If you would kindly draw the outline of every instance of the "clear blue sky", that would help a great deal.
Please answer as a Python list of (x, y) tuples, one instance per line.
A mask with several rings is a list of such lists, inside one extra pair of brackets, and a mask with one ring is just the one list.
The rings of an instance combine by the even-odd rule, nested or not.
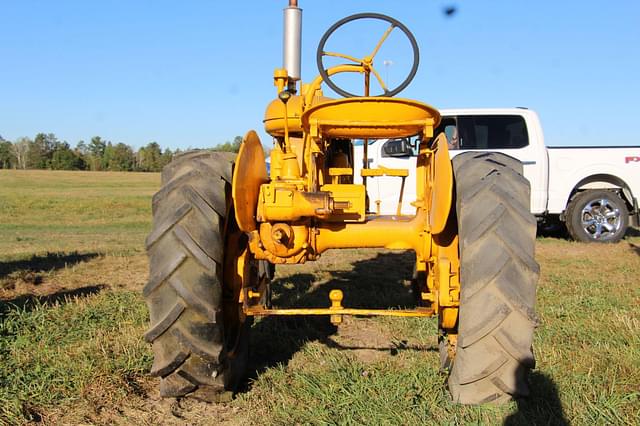
[[(275, 95), (272, 79), (273, 69), (281, 65), (282, 10), (288, 0), (218, 1), (137, 1), (3, 0), (0, 10), (0, 135), (9, 140), (48, 131), (73, 144), (96, 135), (138, 147), (153, 140), (172, 148), (212, 146), (254, 128), (260, 130), (265, 106)], [(633, 0), (613, 2), (596, 1), (438, 0), (406, 1), (346, 0), (299, 0), (304, 12), (303, 39), (303, 78), (308, 81), (316, 76), (315, 49), (322, 34), (334, 21), (357, 12), (381, 12), (399, 19), (413, 31), (421, 47), (421, 65), (415, 81), (401, 96), (414, 98), (441, 108), (526, 106), (540, 112), (548, 145), (609, 144), (640, 144), (640, 133), (637, 129), (640, 93), (640, 2)], [(379, 34), (353, 38), (340, 50), (351, 53), (364, 43), (375, 43)], [(386, 71), (393, 78), (404, 58), (381, 58), (395, 61)], [(453, 4), (458, 12), (447, 19), (442, 9)], [(265, 145), (270, 143), (261, 131)]]

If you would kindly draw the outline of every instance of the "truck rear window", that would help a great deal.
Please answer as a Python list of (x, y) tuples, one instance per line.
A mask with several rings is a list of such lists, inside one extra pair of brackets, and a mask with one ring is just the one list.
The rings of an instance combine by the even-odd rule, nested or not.
[(515, 115), (480, 115), (476, 116), (446, 117), (438, 130), (446, 133), (450, 149), (515, 149), (525, 147), (529, 145), (528, 131), (523, 117)]

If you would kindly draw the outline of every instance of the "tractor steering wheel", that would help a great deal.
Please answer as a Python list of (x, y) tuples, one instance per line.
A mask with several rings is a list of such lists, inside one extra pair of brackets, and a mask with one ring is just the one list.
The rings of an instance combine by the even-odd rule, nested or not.
[[(356, 65), (362, 66), (366, 76), (366, 81), (368, 81), (370, 72), (374, 75), (384, 92), (385, 93), (375, 96), (385, 96), (390, 97), (395, 95), (407, 87), (415, 76), (419, 63), (419, 50), (415, 38), (405, 25), (393, 18), (382, 14), (372, 13), (362, 13), (349, 16), (340, 20), (331, 26), (326, 32), (321, 39), (317, 51), (317, 64), (320, 75), (325, 83), (333, 90), (337, 93), (345, 97), (357, 97), (358, 95), (345, 91), (336, 85), (331, 79), (327, 69), (325, 69), (323, 62), (323, 57), (330, 56), (346, 59)], [(332, 34), (340, 27), (349, 22), (361, 19), (375, 19), (389, 22), (390, 26), (383, 35), (371, 54), (365, 58), (359, 59), (351, 56), (338, 53), (326, 52), (324, 49), (327, 41)], [(410, 42), (413, 52), (413, 63), (409, 74), (401, 84), (391, 90), (387, 88), (379, 73), (373, 67), (373, 60), (382, 45), (394, 28), (398, 28), (403, 32)], [(364, 96), (369, 96), (366, 92)]]

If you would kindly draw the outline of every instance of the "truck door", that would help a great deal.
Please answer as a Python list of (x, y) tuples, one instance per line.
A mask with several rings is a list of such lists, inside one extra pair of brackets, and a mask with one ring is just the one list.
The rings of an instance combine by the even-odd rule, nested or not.
[(535, 126), (527, 126), (527, 121), (523, 115), (512, 114), (498, 115), (459, 115), (455, 117), (447, 117), (438, 128), (447, 134), (452, 157), (466, 151), (490, 151), (504, 153), (521, 161), (523, 165), (524, 176), (528, 179), (531, 185), (531, 211), (535, 214), (540, 214), (546, 211), (547, 191), (547, 160), (543, 142), (539, 140)]

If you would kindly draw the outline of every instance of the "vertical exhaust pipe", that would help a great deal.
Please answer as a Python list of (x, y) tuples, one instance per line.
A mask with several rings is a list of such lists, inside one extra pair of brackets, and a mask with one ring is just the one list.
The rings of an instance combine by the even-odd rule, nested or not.
[(284, 9), (284, 29), (283, 52), (283, 67), (287, 72), (290, 80), (297, 81), (301, 79), (301, 48), (302, 26), (302, 9), (298, 8), (298, 0), (289, 0), (289, 6)]

